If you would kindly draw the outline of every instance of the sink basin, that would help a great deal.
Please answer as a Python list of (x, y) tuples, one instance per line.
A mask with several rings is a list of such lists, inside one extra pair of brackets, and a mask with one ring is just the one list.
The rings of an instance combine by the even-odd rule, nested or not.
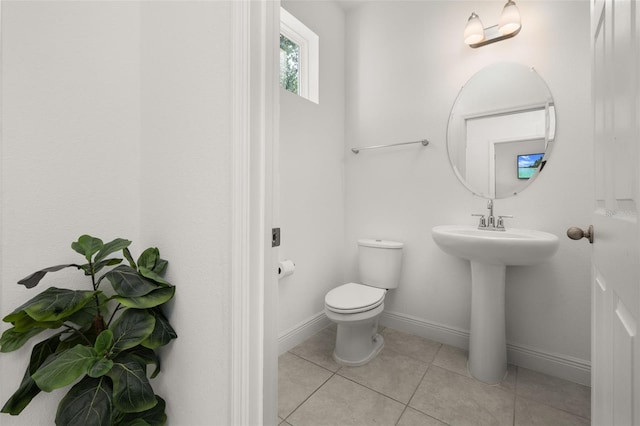
[(540, 231), (513, 228), (502, 231), (481, 230), (469, 225), (443, 225), (432, 228), (432, 236), (437, 245), (445, 252), (454, 256), (469, 260), (471, 268), (471, 313), (470, 324), (468, 369), (475, 378), (485, 383), (494, 384), (501, 382), (505, 377), (507, 369), (506, 331), (505, 324), (505, 279), (507, 265), (532, 265), (548, 259), (557, 251), (559, 244), (558, 236)]
[(444, 225), (433, 227), (432, 232), (433, 239), (444, 252), (468, 260), (497, 265), (532, 265), (548, 259), (557, 251), (559, 243), (558, 237), (550, 233), (534, 230), (510, 228), (505, 231), (497, 231), (481, 230), (469, 225)]

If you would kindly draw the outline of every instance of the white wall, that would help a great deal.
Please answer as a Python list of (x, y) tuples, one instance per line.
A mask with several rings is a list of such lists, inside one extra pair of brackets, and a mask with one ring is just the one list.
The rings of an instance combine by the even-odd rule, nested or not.
[(485, 212), (486, 202), (467, 191), (452, 172), (447, 155), (446, 132), (449, 111), (461, 86), (480, 69), (495, 62), (508, 61), (533, 66), (549, 86), (557, 106), (557, 131), (552, 154), (543, 174), (520, 195), (495, 202), (496, 214), (514, 214), (507, 226), (540, 229), (560, 236), (560, 249), (550, 261), (535, 267), (512, 267), (507, 270), (507, 338), (510, 343), (533, 349), (536, 353), (578, 360), (583, 366), (590, 357), (589, 245), (567, 240), (564, 233), (569, 226), (589, 224), (593, 180), (583, 167), (592, 163), (590, 104), (589, 3), (576, 1), (558, 2), (532, 1), (518, 3), (524, 27), (515, 38), (473, 50), (462, 43), (462, 32), (467, 18), (474, 10), (487, 26), (497, 23), (503, 2), (453, 2), (447, 1), (401, 2), (368, 2), (347, 13), (346, 148), (429, 138), (431, 144), (425, 148), (419, 145), (351, 154), (346, 150), (346, 215), (347, 279), (355, 279), (355, 241), (359, 237), (384, 238), (406, 242), (403, 273), (400, 287), (386, 297), (387, 323), (395, 317), (395, 326), (418, 324), (411, 330), (429, 333), (438, 329), (455, 342), (469, 330), (470, 302), (470, 273), (468, 263), (445, 254), (433, 243), (429, 229), (438, 224), (476, 224), (470, 213)]
[(320, 84), (319, 105), (280, 88), (280, 168), (279, 179), (280, 217), (279, 224), (282, 230), (282, 244), (279, 250), (280, 258), (293, 260), (296, 265), (295, 273), (279, 281), (279, 328), (281, 336), (280, 350), (285, 351), (306, 334), (299, 334), (297, 340), (289, 341), (285, 337), (300, 325), (306, 323), (323, 310), (325, 293), (342, 283), (344, 272), (344, 126), (344, 13), (334, 2), (312, 1), (284, 1), (282, 5), (320, 37)]
[(163, 369), (156, 391), (168, 399), (167, 413), (172, 425), (228, 425), (230, 416), (230, 320), (231, 146), (231, 2), (182, 1), (178, 2), (142, 2), (141, 85), (142, 108), (141, 173), (141, 240), (147, 245), (159, 247), (164, 258), (170, 261), (167, 278), (178, 287), (169, 317), (179, 337), (162, 353)]
[[(230, 219), (231, 2), (75, 2), (61, 1), (23, 2), (3, 1), (2, 6), (2, 124), (1, 203), (2, 207), (0, 312), (5, 315), (35, 293), (14, 283), (38, 268), (78, 260), (69, 244), (85, 232), (108, 239), (122, 237), (134, 240), (133, 251), (156, 245), (169, 262), (168, 279), (178, 287), (169, 317), (179, 336), (162, 354), (162, 373), (153, 381), (154, 389), (168, 401), (167, 413), (171, 425), (228, 425), (230, 420)], [(39, 395), (19, 417), (0, 416), (0, 423), (8, 425), (52, 424), (60, 392)], [(13, 353), (0, 355), (0, 405), (4, 403), (19, 385), (31, 347)]]
[[(72, 284), (84, 289), (92, 285), (77, 271), (65, 270), (46, 277), (39, 287), (29, 290), (15, 283), (39, 268), (82, 260), (69, 246), (82, 234), (88, 233), (108, 241), (119, 236), (135, 241), (135, 251), (139, 246), (140, 201), (139, 197), (140, 161), (139, 6), (135, 3), (111, 2), (24, 2), (3, 1), (2, 6), (2, 114), (1, 199), (2, 223), (1, 227), (0, 310), (2, 317), (48, 286)], [(17, 417), (1, 414), (0, 421), (4, 425), (52, 425), (58, 401), (66, 392), (55, 392), (51, 394), (42, 393)], [(0, 355), (0, 404), (4, 404), (21, 382), (32, 346), (27, 345), (19, 351)], [(2, 331), (8, 328), (3, 322)]]

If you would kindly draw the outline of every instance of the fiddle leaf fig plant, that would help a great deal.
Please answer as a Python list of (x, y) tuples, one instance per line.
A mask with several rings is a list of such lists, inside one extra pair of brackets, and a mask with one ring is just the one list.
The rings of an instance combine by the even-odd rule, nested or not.
[[(166, 423), (165, 401), (154, 392), (149, 379), (155, 378), (160, 371), (160, 361), (156, 350), (176, 338), (177, 334), (162, 311), (162, 306), (174, 297), (175, 287), (163, 278), (169, 262), (161, 258), (158, 248), (147, 248), (135, 262), (128, 248), (132, 241), (119, 238), (107, 243), (88, 235), (82, 235), (70, 247), (85, 258), (82, 263), (57, 265), (39, 270), (17, 282), (29, 289), (37, 286), (47, 274), (69, 268), (77, 268), (92, 282), (88, 290), (75, 290), (51, 286), (4, 316), (3, 321), (13, 325), (0, 336), (0, 352), (11, 352), (19, 349), (33, 338), (46, 331), (44, 339), (34, 345), (22, 382), (0, 411), (17, 416), (41, 391), (48, 392), (71, 386), (59, 404), (55, 419), (56, 425), (116, 425), (127, 426), (162, 425)], [(153, 373), (147, 374), (148, 365), (153, 365)], [(115, 257), (119, 251), (123, 257)]]

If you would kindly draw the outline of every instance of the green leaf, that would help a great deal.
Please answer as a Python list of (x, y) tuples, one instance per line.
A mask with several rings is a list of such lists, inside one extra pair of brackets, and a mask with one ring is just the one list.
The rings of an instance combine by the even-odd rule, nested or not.
[(25, 371), (22, 382), (19, 387), (5, 404), (0, 412), (15, 415), (19, 415), (35, 396), (41, 392), (41, 391), (31, 377), (31, 374), (35, 372), (50, 355), (54, 353), (59, 342), (60, 335), (58, 334), (35, 345), (31, 354), (29, 365)]
[(91, 336), (94, 334), (91, 328), (81, 335), (77, 333), (73, 333), (61, 340), (56, 350), (56, 353), (61, 353), (74, 347), (77, 345), (87, 346), (87, 340), (91, 341), (93, 337), (95, 338), (96, 336)]
[(26, 302), (4, 318), (3, 321), (8, 322), (13, 322), (21, 318), (25, 313), (35, 320), (40, 322), (57, 321), (67, 317), (81, 309), (96, 293), (92, 291), (84, 291), (55, 288), (51, 287)]
[(110, 254), (118, 251), (123, 250), (128, 247), (131, 243), (131, 241), (124, 239), (118, 238), (104, 245), (98, 252), (94, 260), (94, 263), (97, 263), (104, 259)]
[(11, 352), (16, 350), (20, 348), (32, 337), (38, 334), (44, 330), (44, 328), (33, 328), (29, 330), (21, 332), (16, 331), (14, 327), (5, 331), (0, 338), (0, 352), (5, 353)]
[(48, 321), (44, 322), (36, 321), (27, 315), (24, 315), (16, 320), (13, 324), (16, 332), (23, 332), (31, 330), (33, 328), (53, 329), (58, 328), (62, 325), (64, 321)]
[(168, 266), (168, 262), (160, 257), (160, 251), (156, 248), (148, 248), (143, 252), (138, 260), (138, 268), (140, 269), (144, 268), (144, 269), (152, 271), (159, 276), (163, 276)]
[(101, 377), (107, 374), (112, 368), (114, 363), (111, 359), (101, 358), (91, 367), (87, 373), (91, 377), (96, 378)]
[(132, 309), (126, 309), (114, 323), (110, 328), (113, 331), (114, 341), (112, 348), (112, 353), (116, 354), (124, 350), (134, 347), (147, 339), (149, 335), (153, 332), (155, 324), (155, 317), (144, 310)]
[[(94, 319), (97, 315), (97, 309), (95, 303), (88, 303), (76, 312), (66, 318), (65, 321), (69, 321), (83, 328), (87, 326), (92, 324)], [(97, 295), (99, 302), (100, 307), (103, 308), (109, 300), (102, 292), (98, 291)]]
[(145, 347), (153, 349), (166, 345), (173, 339), (177, 338), (177, 334), (170, 324), (166, 317), (158, 310), (154, 309), (149, 311), (155, 316), (155, 326), (153, 331), (147, 339), (140, 344)]
[(126, 354), (122, 354), (114, 360), (114, 365), (108, 375), (112, 380), (114, 389), (113, 396), (114, 405), (118, 411), (126, 413), (137, 413), (149, 410), (157, 404), (157, 401), (147, 378), (145, 365), (140, 363), (139, 360)]
[(94, 349), (98, 355), (102, 355), (106, 353), (111, 347), (113, 343), (114, 337), (112, 331), (107, 329), (100, 333), (96, 339), (94, 346)]
[(66, 386), (72, 383), (87, 372), (98, 359), (97, 355), (92, 348), (81, 345), (77, 345), (72, 348), (51, 357), (31, 376), (41, 390), (48, 392)]
[(37, 271), (26, 277), (18, 281), (18, 284), (24, 285), (27, 288), (32, 288), (38, 285), (42, 278), (49, 272), (53, 272), (58, 271), (65, 268), (71, 267), (75, 267), (80, 269), (80, 266), (75, 264), (64, 264), (50, 267)]
[[(118, 422), (118, 426), (151, 426), (151, 424), (150, 424), (144, 420), (139, 418), (131, 418), (126, 421), (122, 421)], [(138, 415), (140, 413), (135, 413), (134, 416)]]
[(160, 258), (158, 259), (157, 259), (156, 263), (153, 269), (154, 272), (163, 277), (165, 273), (168, 265), (168, 261)]
[(161, 370), (160, 363), (160, 359), (154, 350), (141, 346), (137, 346), (129, 350), (126, 351), (127, 356), (135, 357), (141, 363), (145, 365), (154, 364), (156, 368), (154, 370), (150, 377), (153, 379), (159, 374)]
[(110, 282), (118, 295), (126, 297), (137, 297), (145, 295), (158, 288), (158, 285), (142, 276), (134, 269), (125, 265), (121, 265), (106, 273), (105, 276)]
[(73, 242), (71, 246), (73, 250), (74, 250), (80, 254), (84, 255), (88, 262), (91, 262), (93, 255), (103, 248), (104, 245), (102, 240), (98, 238), (92, 237), (88, 235), (82, 235), (77, 242)]
[(165, 287), (159, 288), (145, 295), (138, 297), (128, 297), (116, 296), (113, 298), (126, 307), (133, 308), (142, 309), (155, 307), (165, 303), (174, 297), (175, 291), (175, 286)]
[(138, 259), (138, 268), (143, 267), (152, 270), (156, 266), (156, 262), (159, 258), (159, 250), (156, 248), (148, 248), (142, 253)]
[(96, 378), (84, 377), (82, 380), (72, 387), (65, 397), (60, 402), (56, 415), (55, 424), (61, 426), (84, 426), (88, 425), (103, 426), (110, 426), (112, 419), (112, 385), (110, 380), (106, 377)]
[(123, 249), (123, 254), (129, 263), (129, 264), (133, 269), (137, 269), (137, 266), (128, 248), (124, 248), (126, 249)]
[(146, 268), (140, 265), (138, 269), (141, 275), (157, 283), (164, 285), (171, 285), (168, 281), (164, 280), (161, 276), (152, 270)]
[(160, 396), (156, 395), (155, 396), (157, 400), (157, 404), (152, 408), (143, 412), (126, 414), (122, 418), (118, 425), (121, 426), (141, 426), (145, 425), (162, 426), (166, 424), (167, 417), (165, 413), (166, 403)]
[(90, 276), (93, 268), (93, 274), (95, 275), (100, 271), (106, 266), (113, 266), (121, 263), (123, 259), (117, 258), (109, 258), (111, 259), (106, 259), (96, 263), (80, 265), (80, 267), (85, 273), (85, 275)]
[(28, 368), (27, 367), (21, 383), (19, 387), (1, 409), (0, 412), (18, 416), (36, 395), (37, 396), (41, 391), (32, 379)]

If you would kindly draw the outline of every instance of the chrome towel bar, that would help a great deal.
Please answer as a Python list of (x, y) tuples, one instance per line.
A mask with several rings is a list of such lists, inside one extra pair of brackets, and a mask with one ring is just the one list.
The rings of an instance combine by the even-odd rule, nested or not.
[(374, 149), (391, 147), (403, 145), (414, 144), (420, 143), (424, 146), (427, 146), (429, 143), (429, 141), (425, 139), (421, 140), (408, 142), (395, 143), (395, 144), (380, 145), (367, 147), (353, 148), (350, 150), (357, 155), (360, 151)]

